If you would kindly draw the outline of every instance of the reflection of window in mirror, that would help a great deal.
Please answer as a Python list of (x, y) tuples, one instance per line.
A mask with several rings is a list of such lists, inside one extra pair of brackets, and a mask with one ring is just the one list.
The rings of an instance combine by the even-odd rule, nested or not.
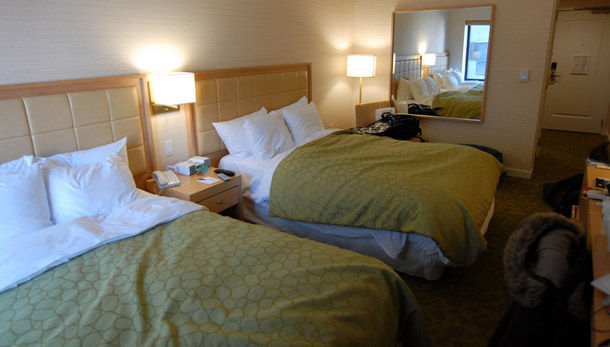
[(484, 81), (487, 62), (489, 38), (490, 34), (490, 21), (466, 21), (465, 30), (465, 59), (463, 59), (463, 66), (464, 76), (466, 80), (471, 80)]

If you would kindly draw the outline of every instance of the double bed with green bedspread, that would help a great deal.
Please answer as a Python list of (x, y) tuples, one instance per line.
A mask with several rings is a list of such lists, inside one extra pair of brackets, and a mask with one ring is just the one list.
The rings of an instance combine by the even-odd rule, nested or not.
[(430, 344), (422, 317), (409, 289), (396, 273), (380, 261), (337, 248), (203, 211), (195, 211), (134, 237), (106, 245), (86, 253), (0, 295), (0, 346), (30, 345), (71, 346), (123, 345), (128, 346), (163, 345), (207, 346), (224, 345), (387, 345), (424, 346)]
[(269, 212), (271, 216), (307, 222), (420, 234), (432, 238), (447, 258), (457, 265), (469, 265), (485, 250), (487, 244), (481, 230), (491, 208), (499, 178), (504, 168), (493, 156), (477, 149), (466, 146), (436, 143), (419, 143), (357, 133), (348, 130), (336, 132), (297, 148), (279, 164), (273, 176), (270, 193)]

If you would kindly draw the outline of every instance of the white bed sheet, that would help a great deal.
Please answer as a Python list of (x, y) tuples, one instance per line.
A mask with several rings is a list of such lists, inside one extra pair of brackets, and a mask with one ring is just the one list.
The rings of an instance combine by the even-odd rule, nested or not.
[[(383, 260), (398, 271), (432, 280), (440, 278), (446, 266), (453, 265), (449, 259), (445, 257), (436, 244), (431, 238), (413, 233), (406, 233), (384, 230), (370, 229), (302, 222), (268, 216), (268, 200), (273, 173), (279, 164), (292, 150), (278, 154), (263, 164), (252, 157), (241, 160), (229, 154), (221, 159), (219, 167), (237, 172), (242, 175), (242, 190), (249, 193), (243, 197), (252, 201), (245, 204), (244, 212), (246, 220), (275, 229), (284, 231), (298, 236), (311, 238), (326, 243), (353, 250)], [(491, 206), (480, 232), (485, 235), (494, 211), (495, 200)], [(310, 140), (324, 136), (338, 130), (334, 129), (320, 132)], [(367, 246), (362, 244), (366, 242)]]
[(16, 286), (31, 279), (56, 266), (66, 262), (72, 258), (103, 245), (140, 234), (158, 225), (175, 219), (185, 214), (205, 208), (197, 204), (172, 198), (157, 196), (143, 192), (142, 197), (113, 211), (107, 215), (89, 216), (78, 218), (68, 222), (59, 224), (27, 234), (0, 244), (0, 293)]

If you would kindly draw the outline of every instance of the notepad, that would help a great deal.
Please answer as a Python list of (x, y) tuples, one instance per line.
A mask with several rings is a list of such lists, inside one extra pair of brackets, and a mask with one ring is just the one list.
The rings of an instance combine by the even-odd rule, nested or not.
[(221, 180), (216, 178), (210, 177), (203, 177), (198, 179), (198, 182), (204, 183), (209, 185), (220, 181)]

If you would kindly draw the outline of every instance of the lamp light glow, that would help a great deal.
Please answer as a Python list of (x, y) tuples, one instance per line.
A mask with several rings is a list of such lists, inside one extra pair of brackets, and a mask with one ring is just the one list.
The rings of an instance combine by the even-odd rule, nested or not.
[(435, 65), (436, 55), (432, 53), (422, 54), (422, 66), (433, 66)]
[(155, 73), (150, 75), (150, 85), (153, 102), (156, 104), (171, 106), (190, 103), (194, 103), (196, 99), (195, 92), (195, 81), (193, 73), (183, 72), (169, 72), (165, 73)]
[(362, 77), (374, 77), (376, 72), (376, 56), (372, 55), (349, 55), (347, 58), (347, 77), (360, 77), (360, 84), (359, 103), (362, 103)]
[(347, 58), (347, 76), (352, 77), (375, 77), (376, 67), (376, 56), (372, 55), (349, 55)]

